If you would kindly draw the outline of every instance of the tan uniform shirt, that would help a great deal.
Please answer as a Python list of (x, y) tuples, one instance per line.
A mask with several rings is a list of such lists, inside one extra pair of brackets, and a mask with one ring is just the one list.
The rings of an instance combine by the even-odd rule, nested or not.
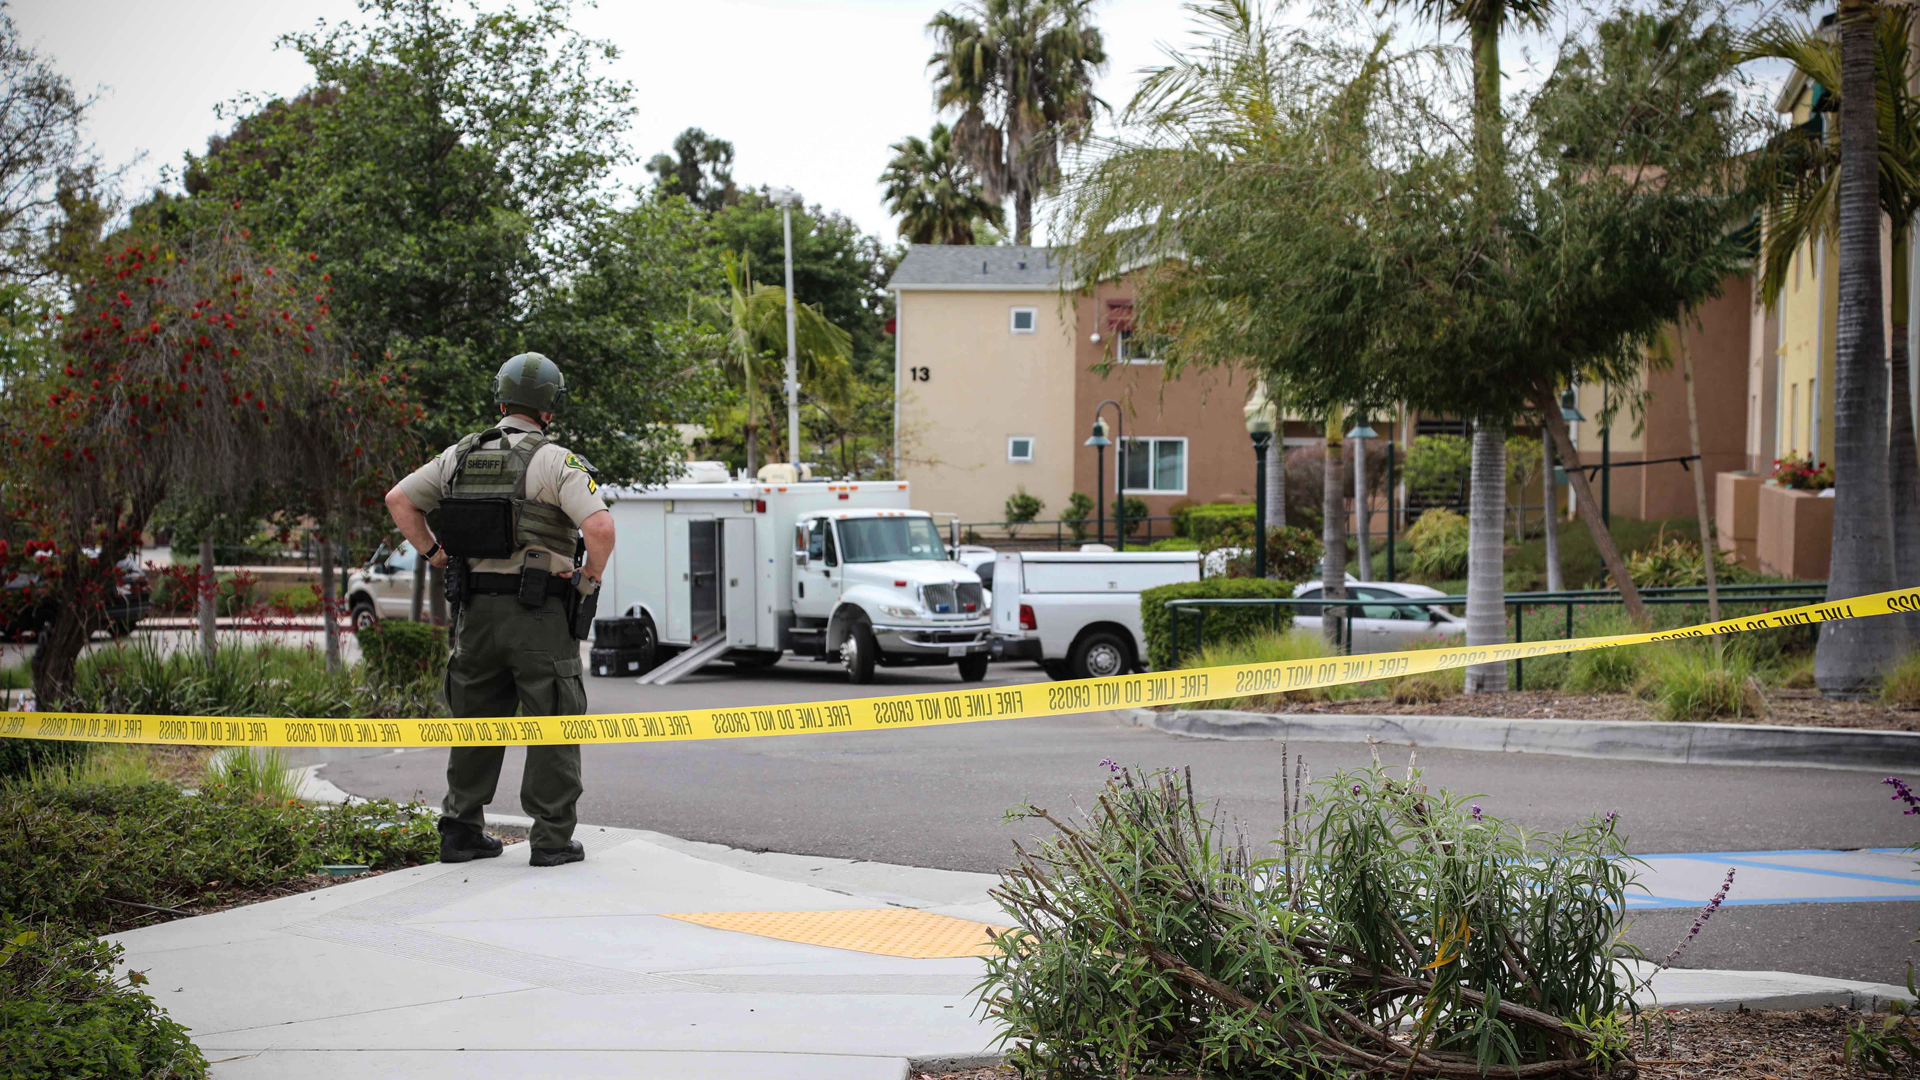
[[(586, 465), (565, 448), (550, 442), (536, 451), (528, 466), (526, 493), (529, 500), (561, 508), (578, 527), (594, 513), (608, 509)], [(449, 447), (437, 457), (400, 481), (399, 488), (420, 510), (430, 512), (438, 507), (451, 486), (456, 459), (455, 447)], [(511, 559), (474, 559), (471, 569), (480, 573), (518, 573), (529, 547), (517, 551)], [(512, 433), (506, 436), (507, 446), (517, 445), (526, 434), (541, 430), (536, 422), (516, 415), (503, 418), (497, 426)], [(572, 567), (574, 551), (550, 552), (550, 569), (561, 570)]]

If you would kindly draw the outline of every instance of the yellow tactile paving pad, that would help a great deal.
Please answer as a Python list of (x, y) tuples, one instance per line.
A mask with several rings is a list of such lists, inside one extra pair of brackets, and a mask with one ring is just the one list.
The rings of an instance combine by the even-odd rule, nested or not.
[(712, 928), (807, 944), (905, 958), (924, 959), (987, 956), (995, 951), (990, 939), (1000, 929), (983, 923), (906, 908), (844, 910), (680, 913), (662, 916)]

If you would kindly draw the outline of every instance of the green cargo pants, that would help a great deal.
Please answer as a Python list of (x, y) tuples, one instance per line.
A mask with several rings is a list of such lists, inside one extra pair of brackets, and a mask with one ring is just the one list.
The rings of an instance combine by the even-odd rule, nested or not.
[[(539, 610), (522, 607), (514, 596), (485, 594), (474, 596), (459, 618), (444, 685), (451, 715), (457, 718), (584, 714), (586, 702), (577, 642), (570, 633), (563, 599), (550, 596)], [(537, 850), (561, 849), (570, 840), (577, 821), (575, 807), (582, 790), (579, 745), (529, 745), (520, 793), (522, 810), (534, 820), (529, 843)], [(443, 815), (476, 828), (484, 827), (484, 807), (494, 799), (505, 747), (459, 747), (450, 749)]]

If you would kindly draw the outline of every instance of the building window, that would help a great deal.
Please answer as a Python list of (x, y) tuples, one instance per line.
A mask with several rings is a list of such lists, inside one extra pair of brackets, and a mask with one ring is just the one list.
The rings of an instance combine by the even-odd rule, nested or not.
[(1017, 334), (1031, 334), (1036, 332), (1037, 318), (1037, 309), (1032, 307), (1012, 307), (1010, 311), (1010, 332)]
[(1119, 362), (1129, 364), (1156, 364), (1162, 362), (1160, 340), (1152, 335), (1142, 334), (1130, 328), (1118, 331), (1116, 338), (1116, 356)]
[(1008, 447), (1007, 454), (1009, 462), (1020, 463), (1031, 463), (1034, 459), (1034, 439), (1029, 436), (1010, 436), (1008, 440)]
[(1186, 467), (1187, 438), (1182, 437), (1128, 438), (1122, 446), (1124, 488), (1129, 493), (1152, 494), (1184, 494), (1187, 486)]

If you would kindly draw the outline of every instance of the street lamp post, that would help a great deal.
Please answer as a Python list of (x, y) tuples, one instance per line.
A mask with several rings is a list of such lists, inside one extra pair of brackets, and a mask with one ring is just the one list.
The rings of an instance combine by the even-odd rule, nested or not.
[(1356, 524), (1355, 536), (1359, 580), (1371, 581), (1370, 524), (1370, 509), (1367, 496), (1365, 439), (1378, 437), (1378, 433), (1371, 427), (1364, 413), (1357, 417), (1353, 426), (1346, 434), (1347, 438), (1354, 441), (1354, 489)]
[[(1109, 445), (1116, 445), (1116, 550), (1125, 550), (1125, 514), (1124, 497), (1119, 493), (1124, 491), (1124, 416), (1118, 402), (1108, 398), (1096, 407), (1095, 420), (1091, 437), (1083, 445), (1096, 449), (1096, 490), (1095, 495), (1098, 529), (1098, 542), (1104, 543), (1104, 448)], [(1114, 406), (1117, 440), (1108, 440), (1106, 426), (1101, 416), (1108, 405)]]
[(792, 188), (778, 188), (769, 190), (769, 195), (781, 205), (783, 217), (783, 234), (785, 253), (785, 323), (787, 350), (784, 386), (787, 400), (788, 422), (788, 460), (797, 470), (799, 465), (799, 427), (796, 324), (791, 216), (792, 207), (800, 202), (800, 194)]
[(1245, 423), (1254, 447), (1256, 471), (1254, 528), (1254, 577), (1262, 579), (1267, 578), (1267, 487), (1268, 451), (1274, 435), (1275, 424), (1272, 406), (1262, 383), (1248, 400), (1243, 412)]
[(1096, 512), (1097, 526), (1096, 543), (1104, 543), (1104, 510), (1100, 501), (1104, 488), (1104, 460), (1105, 448), (1112, 444), (1107, 435), (1106, 423), (1096, 414), (1091, 435), (1082, 445), (1096, 449)]

